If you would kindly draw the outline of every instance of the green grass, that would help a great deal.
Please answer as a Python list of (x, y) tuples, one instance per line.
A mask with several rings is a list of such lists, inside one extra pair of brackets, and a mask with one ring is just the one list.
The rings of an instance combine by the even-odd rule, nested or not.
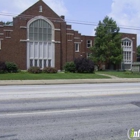
[(111, 75), (122, 78), (140, 78), (140, 72), (134, 73), (133, 73), (129, 71), (124, 72), (116, 71), (100, 71), (95, 73), (99, 74), (98, 73)]
[(26, 72), (12, 73), (0, 74), (0, 80), (44, 80), (55, 79), (53, 80), (58, 79), (101, 79), (110, 78), (106, 76), (97, 75), (100, 74), (106, 74), (111, 75), (122, 78), (140, 78), (140, 73), (133, 73), (126, 71), (126, 72), (110, 71), (99, 71), (94, 74), (82, 73), (65, 73), (49, 74), (43, 73), (37, 74), (33, 74)]
[(47, 79), (45, 80), (54, 79), (99, 79), (108, 78), (110, 77), (104, 76), (103, 76), (95, 74), (87, 74), (71, 73), (63, 73), (49, 74), (43, 73), (37, 74), (33, 74), (25, 72), (22, 72), (18, 73), (12, 73), (0, 74), (0, 80), (41, 80), (45, 79), (43, 80)]

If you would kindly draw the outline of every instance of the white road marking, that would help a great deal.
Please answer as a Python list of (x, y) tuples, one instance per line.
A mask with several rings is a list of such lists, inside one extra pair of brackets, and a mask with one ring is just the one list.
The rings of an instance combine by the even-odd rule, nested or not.
[(91, 111), (95, 111), (99, 112), (104, 111), (111, 111), (120, 110), (124, 110), (129, 108), (130, 109), (140, 109), (136, 106), (131, 104), (123, 104), (125, 105), (121, 105), (105, 106), (98, 106), (94, 107), (82, 108), (71, 109), (57, 110), (52, 110), (48, 111), (50, 110), (40, 111), (26, 112), (12, 113), (8, 113), (0, 114), (0, 117), (16, 116), (19, 116), (20, 117), (34, 115), (34, 116), (37, 115), (48, 114), (63, 113), (69, 113), (76, 112)]
[(87, 97), (104, 96), (112, 96), (121, 95), (125, 95), (140, 94), (140, 88), (135, 89), (135, 91), (133, 88), (129, 88), (126, 90), (127, 89), (121, 90), (123, 89), (117, 90), (109, 90), (111, 89), (107, 90), (88, 90), (82, 91), (84, 90), (76, 91), (73, 90), (73, 92), (71, 91), (67, 91), (63, 92), (59, 91), (53, 92), (49, 91), (49, 93), (46, 93), (46, 91), (40, 91), (33, 93), (35, 92), (27, 92), (29, 91), (23, 92), (19, 92), (15, 94), (9, 92), (9, 94), (4, 94), (6, 93), (0, 94), (0, 101), (5, 100), (16, 100), (20, 99), (18, 100), (27, 99), (34, 99), (49, 98), (47, 99), (52, 98), (64, 98), (81, 97)]

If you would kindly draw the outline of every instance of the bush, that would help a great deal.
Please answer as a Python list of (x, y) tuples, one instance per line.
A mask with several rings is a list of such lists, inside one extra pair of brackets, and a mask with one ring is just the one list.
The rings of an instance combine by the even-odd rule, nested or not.
[(38, 74), (36, 73), (41, 73), (41, 71), (40, 67), (30, 67), (28, 70), (29, 73), (33, 73)]
[(94, 71), (94, 65), (93, 61), (89, 60), (91, 59), (82, 58), (78, 58), (74, 60), (74, 61), (76, 68), (76, 72), (81, 73), (93, 73)]
[(0, 62), (0, 73), (2, 73), (6, 72), (6, 66), (5, 62)]
[(57, 69), (55, 68), (49, 67), (45, 67), (43, 70), (44, 73), (57, 73)]
[(18, 66), (13, 62), (6, 62), (6, 68), (7, 72), (14, 73), (18, 72)]
[(74, 63), (75, 62), (67, 62), (64, 67), (65, 72), (75, 72), (76, 71), (76, 67)]
[(134, 72), (130, 71), (125, 71), (124, 73), (128, 75), (130, 75)]

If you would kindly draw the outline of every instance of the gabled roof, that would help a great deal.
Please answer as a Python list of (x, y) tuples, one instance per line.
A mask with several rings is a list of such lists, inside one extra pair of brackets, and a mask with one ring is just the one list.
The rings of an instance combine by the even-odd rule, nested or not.
[[(57, 15), (44, 1), (40, 0), (38, 1), (30, 7), (21, 13), (19, 16), (23, 16), (23, 15), (27, 17), (41, 15), (47, 17), (59, 18), (61, 17)], [(40, 12), (39, 11), (39, 6), (42, 6), (42, 10), (44, 11)]]

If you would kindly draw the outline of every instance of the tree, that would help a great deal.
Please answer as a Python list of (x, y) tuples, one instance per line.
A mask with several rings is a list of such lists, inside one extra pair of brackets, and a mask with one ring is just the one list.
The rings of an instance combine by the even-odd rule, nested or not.
[(92, 53), (91, 57), (90, 57), (95, 63), (99, 65), (103, 63), (106, 63), (108, 65), (119, 65), (122, 60), (122, 56), (121, 39), (121, 34), (119, 33), (120, 29), (117, 25), (115, 21), (107, 16), (103, 19), (102, 23), (101, 21), (99, 21), (98, 26), (95, 30), (96, 31), (95, 36), (96, 34), (94, 45), (91, 49)]
[(1, 24), (4, 25), (9, 25), (14, 23), (11, 21), (3, 22), (5, 21), (0, 21)]
[(137, 56), (140, 56), (140, 45), (138, 45), (137, 50)]

